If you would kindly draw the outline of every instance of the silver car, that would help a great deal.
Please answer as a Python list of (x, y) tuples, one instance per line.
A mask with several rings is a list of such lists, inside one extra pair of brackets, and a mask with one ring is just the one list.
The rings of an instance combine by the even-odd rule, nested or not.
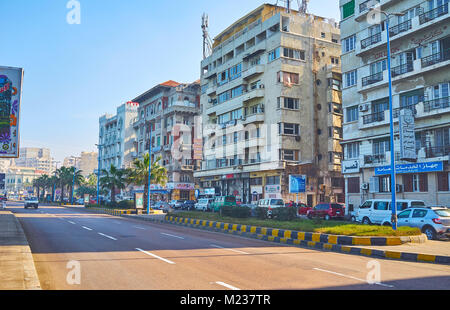
[[(398, 214), (398, 226), (418, 227), (424, 234), (426, 234), (429, 240), (435, 240), (443, 236), (450, 236), (450, 210), (446, 208), (438, 207), (418, 208), (410, 208)], [(390, 226), (391, 224), (391, 218), (389, 217), (383, 220), (383, 225)]]

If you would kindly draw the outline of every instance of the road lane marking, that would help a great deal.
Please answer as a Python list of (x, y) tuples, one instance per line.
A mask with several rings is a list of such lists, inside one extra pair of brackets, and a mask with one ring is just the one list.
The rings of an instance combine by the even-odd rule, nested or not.
[(103, 236), (112, 240), (118, 240), (115, 238), (102, 233), (97, 233), (102, 236)]
[(223, 282), (214, 282), (217, 284), (223, 286), (232, 290), (240, 290), (240, 289), (230, 285)]
[(175, 264), (175, 263), (171, 261), (158, 256), (154, 254), (143, 250), (139, 248), (137, 248), (135, 249), (143, 253), (158, 259), (163, 261), (169, 264)]
[(251, 254), (243, 251), (227, 248), (219, 246), (214, 244), (210, 244), (210, 246), (217, 248), (218, 248), (231, 251), (242, 254), (250, 255), (248, 254)]
[(141, 230), (146, 230), (146, 229), (141, 227), (135, 226), (133, 227)]
[(163, 235), (176, 238), (181, 239), (183, 239), (184, 241), (185, 238), (178, 236), (165, 233), (160, 233)]
[(70, 223), (75, 225), (76, 223), (71, 221), (67, 221)]
[[(367, 284), (372, 285), (365, 280), (357, 278), (352, 276), (348, 276), (343, 274), (331, 271), (325, 270), (318, 268), (312, 268), (315, 270), (332, 274), (348, 278), (356, 280), (361, 282), (365, 282)], [(374, 283), (374, 284), (391, 288), (395, 287), (393, 285), (389, 285), (382, 283)]]
[(87, 230), (92, 231), (93, 229), (83, 226), (82, 227), (82, 228)]

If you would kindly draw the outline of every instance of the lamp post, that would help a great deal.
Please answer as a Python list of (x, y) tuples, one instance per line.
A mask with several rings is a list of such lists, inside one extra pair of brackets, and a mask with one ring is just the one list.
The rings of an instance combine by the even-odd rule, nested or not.
[[(53, 204), (55, 202), (56, 190), (56, 183), (57, 182), (53, 183), (53, 189), (52, 200)], [(57, 168), (59, 161), (55, 161), (55, 170), (54, 174), (56, 178), (58, 167)]]
[(99, 181), (100, 183), (100, 167), (101, 163), (100, 154), (102, 145), (96, 144), (96, 145), (98, 149), (98, 161), (97, 178), (97, 205), (100, 205), (99, 198), (99, 194), (100, 186)]
[(391, 203), (392, 215), (391, 220), (393, 229), (397, 231), (397, 216), (396, 193), (396, 181), (395, 160), (394, 137), (393, 105), (392, 84), (391, 59), (390, 37), (389, 26), (389, 21), (392, 16), (403, 16), (405, 13), (387, 13), (383, 11), (376, 9), (372, 7), (369, 11), (374, 11), (383, 14), (386, 18), (387, 47), (388, 76), (389, 80), (389, 100), (390, 122), (390, 138), (391, 160), (391, 189), (392, 199)]
[(150, 143), (149, 144), (149, 160), (148, 179), (148, 199), (147, 214), (150, 214), (151, 204), (151, 175), (152, 157), (152, 125), (150, 122), (150, 135), (149, 139)]

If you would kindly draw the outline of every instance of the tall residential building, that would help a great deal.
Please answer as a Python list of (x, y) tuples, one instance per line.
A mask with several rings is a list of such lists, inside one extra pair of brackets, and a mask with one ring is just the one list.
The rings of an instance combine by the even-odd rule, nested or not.
[(20, 149), (19, 158), (14, 160), (14, 165), (18, 167), (28, 167), (43, 171), (47, 174), (51, 174), (54, 170), (53, 159), (51, 158), (50, 149), (44, 148), (30, 148), (26, 147)]
[(150, 151), (150, 142), (152, 147), (152, 160), (162, 157), (160, 164), (166, 167), (168, 171), (168, 183), (166, 189), (169, 194), (169, 199), (195, 199), (194, 191), (195, 185), (193, 173), (198, 167), (201, 159), (202, 141), (194, 138), (196, 128), (195, 124), (196, 118), (199, 114), (200, 86), (199, 81), (184, 84), (173, 81), (168, 81), (154, 87), (136, 98), (132, 101), (139, 103), (139, 116), (133, 126), (136, 132), (135, 149), (135, 157), (140, 158)]
[[(448, 0), (395, 0), (388, 1), (340, 0), (342, 17), (341, 28), (342, 43), (343, 101), (345, 119), (343, 127), (344, 139), (343, 143), (345, 156), (343, 163), (348, 205), (356, 209), (368, 199), (379, 198), (391, 199), (391, 191), (396, 190), (398, 199), (419, 199), (433, 205), (441, 204), (450, 205), (449, 167), (450, 137), (450, 17)], [(387, 30), (391, 38), (393, 95), (395, 155), (391, 152), (389, 131), (390, 127), (389, 98), (387, 55)], [(390, 170), (391, 155), (396, 157), (397, 188), (391, 190)], [(400, 140), (399, 121), (401, 115), (410, 111), (412, 115), (410, 123), (402, 122), (402, 132), (409, 133), (409, 137), (402, 134), (402, 144)], [(373, 6), (387, 13), (405, 13), (401, 16), (391, 16), (388, 30), (385, 16), (369, 10)]]
[(303, 14), (277, 6), (264, 4), (235, 22), (214, 39), (212, 55), (204, 59), (201, 64), (201, 81), (202, 89), (201, 102), (203, 123), (204, 157), (201, 171), (195, 173), (201, 188), (219, 195), (234, 195), (244, 203), (254, 203), (263, 198), (282, 198), (286, 201), (298, 199), (295, 194), (289, 194), (289, 175), (307, 175), (306, 193), (300, 194), (299, 199), (310, 205), (322, 202), (344, 200), (341, 164), (342, 149), (340, 145), (342, 116), (341, 102), (340, 33), (338, 25), (332, 20), (308, 14)]
[(99, 149), (100, 169), (104, 169), (109, 170), (112, 164), (117, 168), (128, 168), (131, 166), (133, 159), (133, 153), (135, 137), (133, 126), (138, 114), (138, 106), (136, 103), (128, 102), (118, 107), (116, 115), (112, 115), (106, 114), (99, 118)]
[(63, 165), (61, 166), (68, 168), (74, 167), (78, 168), (79, 167), (79, 163), (80, 157), (73, 156), (69, 156), (69, 157), (64, 158)]
[(95, 173), (95, 172), (98, 167), (98, 153), (96, 152), (82, 152), (80, 156), (79, 157), (73, 156), (67, 157), (64, 159), (63, 166), (68, 168), (72, 167), (76, 167), (77, 169), (81, 170), (84, 177), (88, 177), (90, 174)]

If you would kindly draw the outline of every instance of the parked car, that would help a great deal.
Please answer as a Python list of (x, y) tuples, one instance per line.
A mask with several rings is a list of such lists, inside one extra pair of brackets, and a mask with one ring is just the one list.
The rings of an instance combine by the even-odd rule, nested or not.
[(328, 220), (335, 219), (343, 219), (345, 216), (345, 206), (344, 204), (336, 203), (321, 203), (316, 206), (311, 210), (307, 211), (307, 216), (309, 219), (316, 218), (322, 218), (328, 221)]
[[(426, 234), (429, 240), (435, 240), (443, 236), (450, 237), (450, 209), (443, 207), (428, 207), (426, 208), (410, 208), (398, 214), (398, 226), (418, 227), (425, 234)], [(383, 219), (383, 225), (387, 226), (391, 226), (391, 218), (390, 216)]]
[(152, 208), (156, 210), (167, 210), (169, 207), (168, 203), (163, 201), (160, 201), (156, 202), (156, 203), (152, 205)]
[(177, 209), (182, 209), (182, 208), (184, 205), (185, 200), (176, 200), (176, 202), (172, 205), (171, 206), (172, 208)]
[(7, 197), (5, 196), (0, 196), (0, 202), (7, 201), (8, 201)]
[(189, 210), (194, 210), (195, 208), (196, 201), (191, 200), (188, 200), (184, 201), (182, 208), (184, 210), (191, 211)]
[(39, 205), (39, 202), (37, 197), (29, 197), (25, 199), (24, 206), (25, 209), (32, 208), (38, 209)]
[(203, 212), (210, 211), (212, 208), (212, 203), (214, 200), (215, 199), (207, 198), (201, 198), (203, 199), (199, 199), (199, 200), (195, 205), (195, 209), (201, 211), (205, 211)]
[(268, 218), (272, 218), (273, 213), (273, 209), (283, 207), (285, 207), (285, 204), (283, 200), (281, 199), (261, 199), (258, 203), (258, 207), (264, 207), (268, 208), (267, 214)]
[(214, 197), (214, 201), (212, 204), (212, 209), (216, 212), (220, 211), (220, 208), (224, 206), (237, 206), (236, 199), (234, 196), (219, 196), (215, 198)]
[[(383, 220), (387, 217), (392, 215), (391, 200), (389, 199), (375, 199), (373, 200), (368, 200), (357, 210), (356, 215), (357, 222), (370, 225), (371, 224), (382, 224)], [(397, 208), (397, 214), (409, 208), (416, 207), (425, 207), (425, 203), (423, 201), (415, 200), (396, 200)]]
[(309, 213), (307, 212), (313, 209), (313, 207), (310, 207), (303, 203), (298, 203), (297, 206), (298, 210), (297, 215), (300, 216), (305, 216)]
[(75, 202), (80, 205), (84, 205), (84, 203), (85, 203), (83, 198), (80, 198)]

